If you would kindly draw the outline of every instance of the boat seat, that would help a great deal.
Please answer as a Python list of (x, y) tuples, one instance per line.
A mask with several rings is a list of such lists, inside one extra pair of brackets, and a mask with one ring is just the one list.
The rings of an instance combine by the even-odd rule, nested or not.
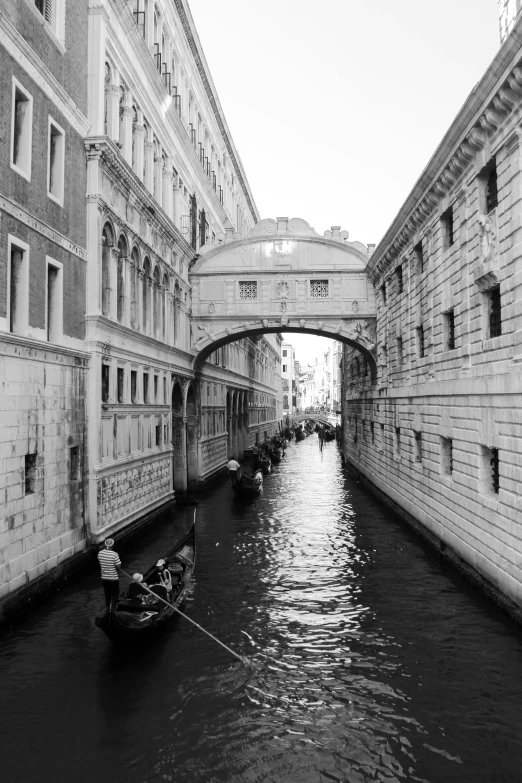
[(160, 598), (164, 600), (168, 600), (168, 593), (166, 587), (163, 585), (157, 584), (153, 584), (155, 585), (150, 585), (150, 590), (156, 594)]

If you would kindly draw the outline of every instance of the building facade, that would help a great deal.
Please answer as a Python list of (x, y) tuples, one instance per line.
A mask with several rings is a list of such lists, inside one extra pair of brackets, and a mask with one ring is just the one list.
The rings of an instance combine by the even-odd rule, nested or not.
[(210, 356), (196, 380), (192, 352), (190, 267), (204, 245), (218, 243), (228, 230), (241, 237), (258, 221), (258, 213), (240, 160), (227, 127), (186, 1), (109, 0), (89, 3), (90, 85), (88, 115), (92, 130), (85, 141), (88, 161), (87, 218), (88, 283), (86, 347), (92, 356), (88, 398), (90, 532), (95, 541), (116, 532), (171, 503), (175, 491), (183, 492), (222, 468), (231, 453), (236, 457), (261, 425), (276, 426), (279, 362), (275, 361), (273, 340), (241, 341)]
[(378, 297), (377, 325), (378, 375), (374, 385), (365, 362), (350, 348), (344, 349), (345, 458), (387, 500), (488, 587), (503, 595), (515, 612), (522, 608), (522, 546), (520, 537), (522, 469), (521, 443), (522, 427), (522, 252), (520, 215), (522, 198), (522, 53), (520, 46), (522, 21), (519, 17), (488, 71), (474, 89), (369, 262), (368, 271)]
[(283, 415), (291, 414), (295, 411), (296, 405), (296, 388), (295, 365), (295, 351), (292, 345), (286, 341), (281, 344), (281, 370), (283, 394)]
[(86, 34), (87, 10), (82, 0), (50, 0), (46, 2), (0, 0), (0, 49), (1, 67), (0, 114), (4, 131), (0, 169), (0, 530), (0, 599), (6, 602), (30, 583), (42, 582), (51, 571), (85, 547), (87, 538), (83, 478), (85, 462), (85, 426), (84, 403), (88, 357), (85, 351), (86, 218), (85, 213), (86, 172), (83, 139), (88, 130), (86, 72), (88, 61)]

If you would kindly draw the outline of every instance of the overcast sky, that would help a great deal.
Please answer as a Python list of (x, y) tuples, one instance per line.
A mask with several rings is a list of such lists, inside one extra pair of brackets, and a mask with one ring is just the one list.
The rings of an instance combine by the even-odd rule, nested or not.
[[(334, 224), (350, 231), (350, 240), (378, 243), (470, 92), (485, 71), (499, 47), (497, 0), (321, 0), (188, 0), (233, 139), (241, 157), (261, 217), (303, 217), (320, 233)], [(303, 362), (313, 358), (322, 344), (309, 337), (288, 335)]]

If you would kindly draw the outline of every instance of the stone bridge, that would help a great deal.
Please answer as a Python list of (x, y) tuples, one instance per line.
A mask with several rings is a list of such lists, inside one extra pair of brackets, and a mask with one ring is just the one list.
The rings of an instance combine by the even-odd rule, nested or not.
[[(328, 419), (327, 415), (323, 413), (311, 413), (309, 414), (288, 415), (288, 419), (291, 427), (292, 426), (306, 420), (313, 421), (335, 428), (336, 424), (332, 422)], [(286, 416), (285, 421), (286, 423)]]
[(348, 242), (348, 233), (335, 226), (322, 237), (301, 218), (263, 219), (243, 238), (229, 230), (218, 245), (203, 246), (190, 274), (192, 286), (192, 329), (191, 342), (195, 368), (200, 369), (206, 358), (219, 347), (244, 337), (254, 337), (266, 333), (299, 332), (329, 337), (355, 347), (367, 358), (373, 379), (376, 374), (375, 345), (375, 320), (376, 308), (374, 291), (365, 271), (369, 258), (369, 248), (358, 242)]

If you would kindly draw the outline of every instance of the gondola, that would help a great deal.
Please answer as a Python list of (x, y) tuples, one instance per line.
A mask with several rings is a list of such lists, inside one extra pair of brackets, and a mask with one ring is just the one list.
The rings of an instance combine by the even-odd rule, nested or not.
[[(175, 609), (167, 607), (163, 602), (157, 601), (136, 582), (132, 582), (120, 595), (115, 608), (104, 612), (101, 616), (95, 618), (95, 623), (114, 643), (129, 642), (134, 643), (148, 640), (165, 626), (177, 613)], [(158, 571), (156, 565), (151, 566), (145, 574), (143, 580), (156, 595), (172, 603), (174, 607), (179, 608), (184, 599), (195, 568), (196, 547), (195, 524), (190, 531), (162, 557), (167, 562), (172, 578), (173, 591), (169, 596), (165, 587), (156, 583)]]
[(242, 473), (239, 477), (236, 484), (233, 487), (235, 493), (241, 497), (250, 498), (256, 497), (260, 493), (263, 483), (263, 473), (261, 469), (257, 469), (252, 476)]
[(271, 447), (269, 451), (270, 459), (271, 457), (272, 462), (277, 464), (281, 461), (282, 455), (282, 449), (278, 447)]
[(296, 442), (299, 442), (305, 439), (305, 435), (302, 429), (298, 428), (295, 432), (295, 436)]
[(260, 467), (264, 475), (270, 475), (272, 467), (271, 461), (269, 456), (265, 455), (260, 455), (258, 461)]

